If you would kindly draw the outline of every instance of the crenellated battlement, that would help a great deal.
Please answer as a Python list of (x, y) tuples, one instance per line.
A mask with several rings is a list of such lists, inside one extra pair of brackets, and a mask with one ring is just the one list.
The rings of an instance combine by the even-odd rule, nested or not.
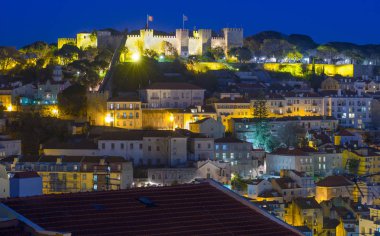
[(133, 38), (141, 38), (141, 35), (129, 35), (126, 37)]
[(230, 31), (231, 32), (235, 31), (236, 32), (241, 32), (244, 30), (241, 28), (223, 28), (223, 30)]
[(153, 38), (164, 39), (176, 39), (176, 36), (172, 36), (160, 35), (153, 35)]
[(222, 37), (213, 37), (210, 39), (215, 40), (223, 40), (226, 38)]

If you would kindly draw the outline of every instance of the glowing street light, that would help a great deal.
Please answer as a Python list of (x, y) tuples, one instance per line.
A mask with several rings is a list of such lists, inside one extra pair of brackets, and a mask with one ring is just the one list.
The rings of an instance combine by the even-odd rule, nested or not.
[(8, 112), (13, 111), (13, 106), (11, 104), (7, 106), (7, 111), (10, 111)]
[(132, 59), (135, 63), (136, 62), (140, 60), (140, 54), (139, 53), (136, 53), (132, 54)]
[(113, 117), (108, 113), (105, 118), (105, 122), (108, 124), (114, 121)]
[(55, 116), (57, 116), (59, 112), (57, 108), (53, 108), (51, 111), (51, 113)]

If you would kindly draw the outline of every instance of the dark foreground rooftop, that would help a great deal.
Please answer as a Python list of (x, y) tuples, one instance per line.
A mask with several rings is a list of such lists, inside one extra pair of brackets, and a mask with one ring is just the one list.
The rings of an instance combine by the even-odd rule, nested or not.
[(256, 206), (227, 189), (212, 181), (208, 181), (200, 184), (179, 185), (170, 187), (138, 188), (127, 190), (78, 193), (72, 194), (48, 195), (4, 200), (0, 206), (0, 210), (9, 207), (8, 211), (15, 211), (25, 217), (30, 225), (37, 224), (33, 226), (41, 231), (45, 230), (60, 232), (69, 232), (75, 235), (302, 235), (299, 231), (265, 212)]

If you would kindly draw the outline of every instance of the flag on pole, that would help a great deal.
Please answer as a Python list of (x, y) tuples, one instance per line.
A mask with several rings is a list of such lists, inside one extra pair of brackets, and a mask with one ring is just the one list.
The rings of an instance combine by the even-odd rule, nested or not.
[(185, 15), (183, 15), (183, 21), (188, 21), (188, 17)]
[(148, 20), (149, 22), (153, 22), (153, 16), (149, 15), (148, 16)]

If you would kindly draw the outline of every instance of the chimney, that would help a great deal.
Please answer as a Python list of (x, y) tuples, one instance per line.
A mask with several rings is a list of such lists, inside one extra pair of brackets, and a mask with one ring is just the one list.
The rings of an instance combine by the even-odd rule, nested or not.
[(197, 107), (197, 112), (199, 113), (203, 110), (200, 108), (202, 108), (199, 104)]

